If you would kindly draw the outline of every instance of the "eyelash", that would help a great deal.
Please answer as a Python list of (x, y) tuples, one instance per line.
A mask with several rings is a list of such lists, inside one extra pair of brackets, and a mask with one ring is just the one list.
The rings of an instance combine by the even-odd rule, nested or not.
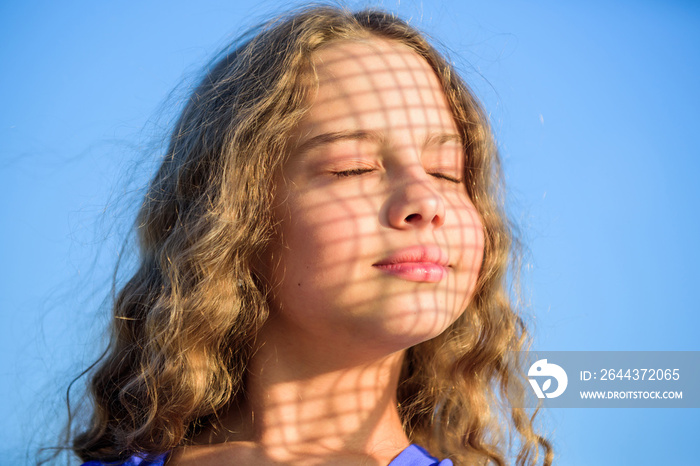
[(339, 178), (349, 177), (351, 176), (360, 175), (374, 171), (374, 169), (366, 168), (356, 168), (358, 169), (345, 170), (336, 172), (332, 172), (333, 175)]
[[(356, 168), (358, 169), (345, 170), (331, 173), (338, 178), (343, 178), (347, 177), (360, 175), (368, 173), (375, 171), (374, 169), (366, 168)], [(453, 183), (458, 184), (462, 183), (462, 180), (442, 173), (436, 172), (428, 173), (435, 178), (440, 179)]]
[(432, 172), (434, 173), (428, 173), (432, 176), (438, 179), (440, 179), (453, 183), (458, 184), (462, 183), (462, 180), (442, 173), (436, 172)]

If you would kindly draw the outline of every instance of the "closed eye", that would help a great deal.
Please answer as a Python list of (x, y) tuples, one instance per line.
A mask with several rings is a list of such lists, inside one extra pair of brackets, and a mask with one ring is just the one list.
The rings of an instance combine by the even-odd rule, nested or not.
[(341, 178), (360, 175), (368, 173), (375, 171), (375, 169), (369, 168), (356, 168), (356, 169), (337, 171), (332, 172), (332, 174), (339, 178)]
[(438, 179), (446, 180), (446, 181), (457, 184), (458, 183), (462, 183), (462, 180), (456, 177), (451, 176), (443, 173), (437, 172), (431, 172), (430, 175)]

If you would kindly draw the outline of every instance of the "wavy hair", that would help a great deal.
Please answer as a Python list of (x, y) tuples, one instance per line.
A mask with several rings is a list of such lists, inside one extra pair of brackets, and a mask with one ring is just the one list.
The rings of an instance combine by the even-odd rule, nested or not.
[(136, 221), (140, 252), (138, 269), (118, 293), (114, 304), (110, 346), (90, 377), (89, 392), (93, 407), (90, 423), (74, 434), (72, 449), (83, 460), (117, 460), (138, 452), (165, 452), (188, 441), (200, 426), (216, 422), (216, 413), (245, 394), (245, 375), (257, 332), (269, 314), (266, 285), (255, 270), (274, 236), (275, 220), (271, 213), (274, 174), (284, 161), (290, 132), (308, 109), (308, 94), (317, 85), (312, 64), (313, 52), (332, 42), (377, 37), (405, 44), (427, 61), (439, 78), (464, 141), (466, 188), (484, 223), (485, 252), (475, 294), (465, 313), (441, 335), (407, 350), (398, 390), (399, 410), (408, 437), (434, 454), (451, 458), (458, 464), (505, 464), (510, 451), (505, 433), (517, 443), (518, 465), (551, 464), (553, 453), (547, 441), (537, 433), (528, 412), (515, 406), (524, 393), (522, 370), (515, 354), (528, 343), (526, 328), (509, 298), (506, 275), (511, 263), (513, 233), (504, 211), (500, 167), (488, 120), (476, 98), (442, 55), (416, 30), (390, 13), (372, 10), (354, 13), (331, 6), (306, 8), (265, 24), (223, 53), (191, 95), (172, 132), (164, 158), (147, 191)]

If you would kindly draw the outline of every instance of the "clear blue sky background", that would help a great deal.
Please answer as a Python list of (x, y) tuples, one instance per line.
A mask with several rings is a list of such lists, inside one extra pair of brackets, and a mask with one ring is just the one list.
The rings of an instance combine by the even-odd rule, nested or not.
[[(615, 0), (559, 1), (387, 0), (380, 4), (399, 13), (444, 43), (489, 110), (504, 159), (514, 215), (520, 222), (530, 251), (525, 279), (536, 336), (535, 348), (542, 350), (700, 350), (697, 294), (700, 227), (698, 220), (700, 152), (696, 143), (700, 126), (700, 3), (688, 1)], [(292, 3), (263, 0), (100, 2), (1, 2), (0, 7), (0, 208), (2, 224), (0, 231), (0, 464), (29, 463), (25, 456), (61, 419), (60, 393), (72, 374), (95, 355), (103, 319), (97, 315), (123, 231), (130, 222), (131, 190), (145, 181), (149, 166), (141, 154), (165, 119), (153, 120), (171, 90), (196, 74), (214, 52), (238, 32)], [(600, 410), (562, 409), (546, 411), (544, 418), (562, 465), (700, 464), (696, 448), (698, 410)]]

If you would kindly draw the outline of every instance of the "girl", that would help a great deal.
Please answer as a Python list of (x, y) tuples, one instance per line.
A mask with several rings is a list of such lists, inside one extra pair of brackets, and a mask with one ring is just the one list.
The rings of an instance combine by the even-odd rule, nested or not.
[(505, 464), (510, 452), (504, 437), (515, 437), (518, 464), (551, 464), (552, 451), (523, 410), (514, 407), (522, 394), (521, 371), (514, 355), (526, 342), (525, 328), (509, 301), (505, 281), (512, 238), (499, 199), (499, 164), (486, 117), (463, 81), (421, 34), (390, 14), (370, 10), (353, 14), (333, 7), (308, 8), (268, 24), (223, 55), (192, 94), (173, 130), (167, 153), (146, 195), (136, 223), (140, 242), (140, 267), (119, 293), (114, 308), (112, 345), (92, 376), (90, 388), (94, 410), (90, 424), (74, 436), (73, 450), (87, 464), (221, 465), (312, 464), (419, 465), (439, 463), (432, 455), (447, 459), (439, 464)]

